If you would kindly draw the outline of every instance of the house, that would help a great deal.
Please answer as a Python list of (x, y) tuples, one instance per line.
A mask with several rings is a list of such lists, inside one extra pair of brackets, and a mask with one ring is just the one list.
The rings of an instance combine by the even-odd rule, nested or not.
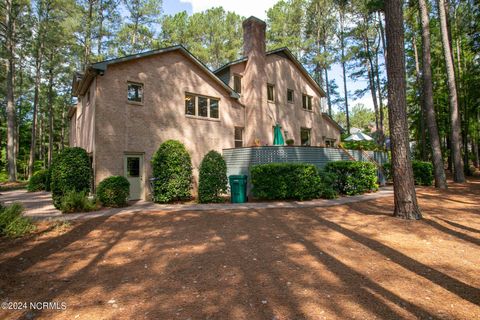
[(244, 36), (244, 58), (230, 63), (213, 72), (181, 45), (160, 49), (96, 63), (89, 66), (84, 73), (75, 75), (72, 85), (73, 96), (78, 97), (78, 102), (70, 111), (70, 145), (85, 148), (90, 155), (96, 185), (105, 178), (112, 175), (125, 175), (131, 183), (130, 199), (144, 199), (149, 196), (150, 160), (162, 142), (169, 139), (175, 139), (184, 143), (192, 158), (194, 176), (198, 177), (198, 167), (204, 155), (211, 149), (221, 152), (227, 148), (273, 144), (273, 127), (277, 124), (281, 125), (285, 139), (293, 139), (296, 145), (333, 146), (339, 142), (341, 127), (322, 111), (321, 106), (325, 93), (287, 48), (266, 52), (265, 45), (266, 23), (254, 17), (250, 17), (243, 22)]

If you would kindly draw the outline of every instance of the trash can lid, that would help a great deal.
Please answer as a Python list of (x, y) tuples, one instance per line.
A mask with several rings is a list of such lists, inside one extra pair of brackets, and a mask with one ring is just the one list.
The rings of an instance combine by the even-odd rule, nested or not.
[(230, 174), (229, 179), (247, 179), (247, 175), (231, 175)]

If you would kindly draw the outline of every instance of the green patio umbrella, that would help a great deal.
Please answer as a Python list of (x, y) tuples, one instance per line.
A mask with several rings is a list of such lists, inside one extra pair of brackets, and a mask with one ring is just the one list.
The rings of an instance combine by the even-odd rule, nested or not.
[(281, 130), (281, 126), (278, 124), (276, 124), (274, 128), (274, 136), (273, 145), (284, 145), (284, 141)]

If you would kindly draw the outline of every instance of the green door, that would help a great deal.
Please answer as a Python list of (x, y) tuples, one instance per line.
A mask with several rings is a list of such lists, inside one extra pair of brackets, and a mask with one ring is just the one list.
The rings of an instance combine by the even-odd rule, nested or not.
[(130, 183), (130, 191), (129, 200), (135, 200), (142, 199), (143, 193), (143, 155), (124, 155), (124, 174), (127, 179)]

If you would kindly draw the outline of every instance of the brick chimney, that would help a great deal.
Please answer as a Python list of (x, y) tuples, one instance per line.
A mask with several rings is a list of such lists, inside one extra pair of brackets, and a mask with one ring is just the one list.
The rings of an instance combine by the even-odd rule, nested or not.
[(244, 49), (244, 56), (249, 57), (253, 55), (265, 56), (266, 48), (265, 39), (266, 41), (266, 23), (258, 18), (252, 16), (245, 20), (244, 20), (242, 25), (243, 27)]
[(269, 123), (273, 121), (268, 117), (266, 93), (267, 89), (266, 62), (266, 46), (265, 42), (266, 26), (265, 22), (253, 16), (243, 21), (244, 56), (248, 58), (245, 68), (242, 80), (244, 88), (240, 102), (245, 105), (246, 111), (245, 140), (247, 146), (255, 145), (255, 141), (259, 141), (261, 145), (271, 144), (270, 138), (271, 130)]

